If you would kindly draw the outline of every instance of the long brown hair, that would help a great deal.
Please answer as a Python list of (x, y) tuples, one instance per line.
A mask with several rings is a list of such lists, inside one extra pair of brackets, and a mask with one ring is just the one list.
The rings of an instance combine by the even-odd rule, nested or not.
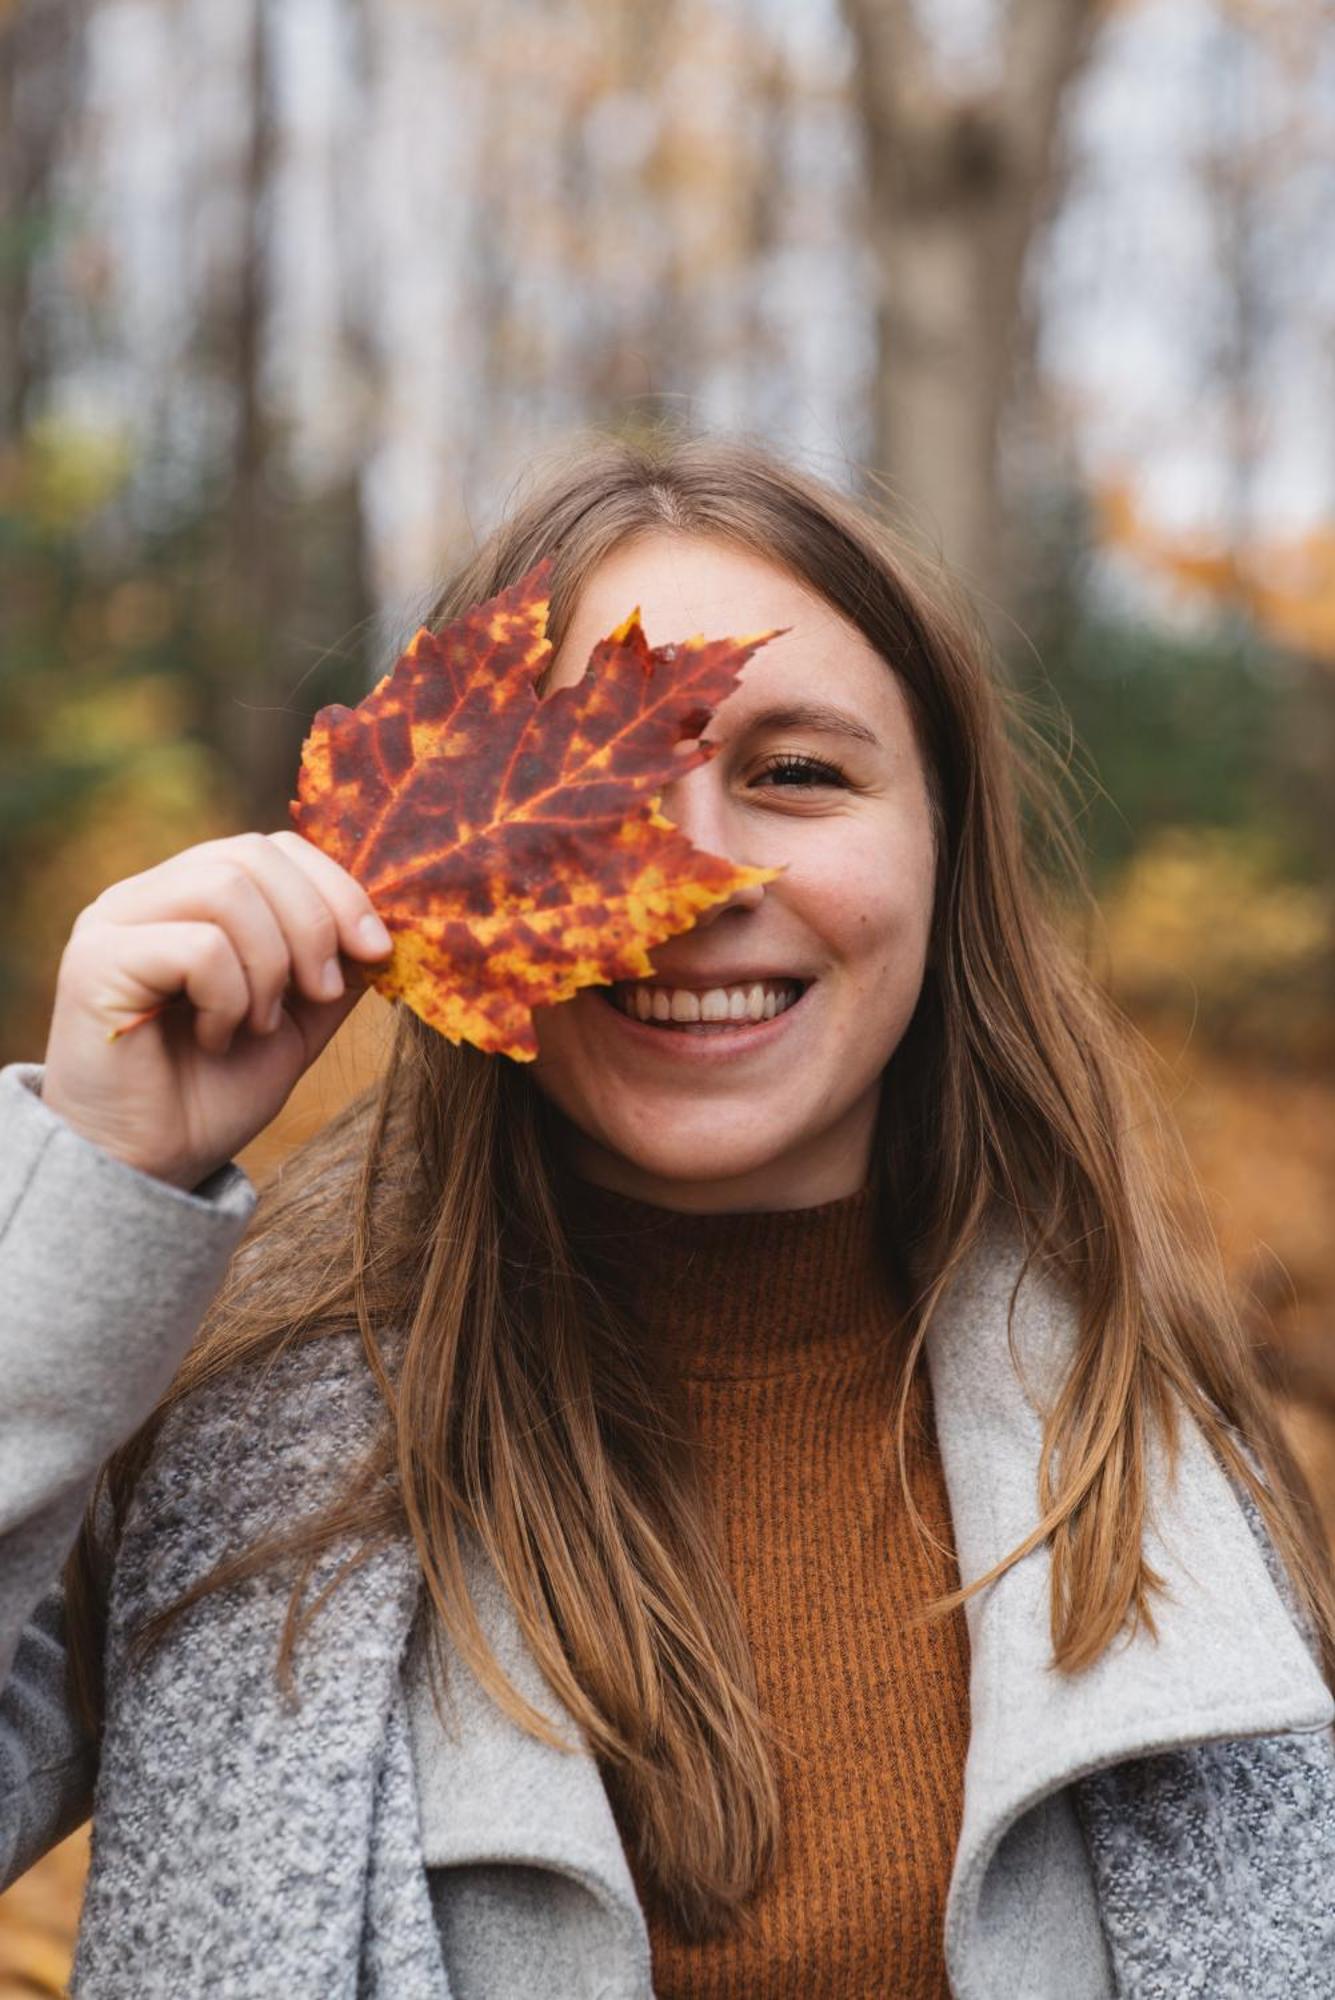
[[(1173, 1459), (1178, 1409), (1189, 1411), (1227, 1472), (1253, 1495), (1319, 1633), (1327, 1675), (1335, 1680), (1335, 1588), (1309, 1493), (1284, 1438), (1228, 1289), (1218, 1249), (1149, 1053), (1089, 969), (1090, 912), (1056, 764), (950, 589), (879, 514), (748, 442), (657, 433), (635, 440), (596, 437), (549, 462), (441, 594), (426, 622), (439, 626), (554, 555), (549, 636), (557, 649), (585, 579), (617, 545), (651, 529), (723, 537), (784, 567), (834, 605), (876, 648), (907, 694), (938, 822), (938, 870), (930, 962), (916, 1012), (884, 1075), (873, 1166), (878, 1201), (913, 1281), (895, 1428), (903, 1477), (908, 1382), (938, 1299), (995, 1208), (1079, 1304), (1076, 1352), (1047, 1420), (1034, 1533), (971, 1589), (978, 1590), (1045, 1538), (1051, 1547), (1054, 1663), (1073, 1674), (1096, 1659), (1128, 1623), (1152, 1625), (1157, 1579), (1142, 1554), (1149, 1447), (1158, 1436)], [(580, 1727), (627, 1811), (647, 1879), (693, 1935), (719, 1928), (765, 1876), (775, 1851), (778, 1812), (771, 1739), (678, 1399), (562, 1229), (557, 1124), (528, 1067), (451, 1044), (403, 1010), (385, 1077), (288, 1163), (263, 1198), (248, 1242), (196, 1345), (156, 1413), (104, 1470), (117, 1520), (168, 1408), (222, 1371), (271, 1360), (294, 1342), (359, 1334), (385, 1403), (375, 1462), (350, 1470), (343, 1500), (315, 1522), (237, 1554), (139, 1635), (150, 1645), (198, 1595), (266, 1567), (283, 1549), (303, 1560), (290, 1601), (278, 1672), (290, 1678), (296, 1643), (315, 1608), (302, 1595), (316, 1558), (346, 1544), (349, 1567), (389, 1536), (411, 1535), (432, 1606), (432, 1675), (443, 1673), (446, 1633), (509, 1715), (546, 1742), (560, 1741), (508, 1681), (485, 1641), (465, 1585), (459, 1529), (474, 1529), (502, 1579), (543, 1676)], [(91, 1511), (66, 1572), (74, 1687), (96, 1718), (99, 1596), (105, 1574)], [(931, 1609), (944, 1617), (971, 1593), (959, 1591)]]

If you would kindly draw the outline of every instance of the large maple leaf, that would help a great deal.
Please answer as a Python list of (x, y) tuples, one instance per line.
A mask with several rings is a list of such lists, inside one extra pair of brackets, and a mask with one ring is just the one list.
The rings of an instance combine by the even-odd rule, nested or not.
[(303, 750), (293, 824), (362, 883), (394, 939), (393, 956), (370, 976), (381, 993), (402, 1000), (449, 1039), (526, 1061), (538, 1054), (531, 1010), (565, 1001), (582, 987), (651, 974), (650, 950), (742, 886), (772, 880), (782, 869), (742, 866), (696, 848), (658, 809), (662, 787), (716, 753), (700, 734), (754, 652), (782, 628), (745, 639), (697, 637), (650, 648), (637, 611), (594, 647), (582, 680), (540, 698), (534, 684), (552, 658), (546, 632), (552, 560), (548, 556), (512, 586), (436, 633), (421, 628), (392, 670), (357, 707), (331, 706), (318, 712)]

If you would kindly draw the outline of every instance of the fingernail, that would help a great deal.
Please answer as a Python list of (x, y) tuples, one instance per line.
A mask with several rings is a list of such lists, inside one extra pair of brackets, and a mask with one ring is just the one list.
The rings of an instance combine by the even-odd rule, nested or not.
[(283, 1011), (282, 997), (274, 1001), (265, 1018), (264, 1025), (264, 1033), (270, 1034), (276, 1031), (282, 1019)]
[(321, 991), (324, 997), (330, 1000), (340, 997), (344, 991), (344, 981), (340, 965), (336, 958), (331, 958), (322, 968), (319, 982)]
[(392, 949), (392, 940), (384, 923), (375, 914), (368, 914), (361, 919), (358, 928), (359, 938), (369, 950), (380, 956), (388, 955)]

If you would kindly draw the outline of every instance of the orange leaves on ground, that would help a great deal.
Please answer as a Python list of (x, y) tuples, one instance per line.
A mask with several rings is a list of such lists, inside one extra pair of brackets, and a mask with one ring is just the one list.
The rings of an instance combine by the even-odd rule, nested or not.
[(715, 754), (700, 734), (754, 652), (777, 632), (649, 647), (637, 610), (594, 648), (582, 680), (540, 698), (534, 685), (552, 658), (546, 632), (552, 562), (547, 557), (515, 584), (435, 634), (421, 628), (390, 674), (354, 709), (336, 705), (318, 712), (304, 748), (293, 824), (361, 881), (394, 939), (394, 953), (372, 981), (449, 1038), (525, 1061), (538, 1054), (531, 1010), (568, 1000), (582, 987), (651, 974), (650, 950), (744, 885), (771, 880), (781, 870), (741, 866), (698, 849), (657, 809), (662, 787)]

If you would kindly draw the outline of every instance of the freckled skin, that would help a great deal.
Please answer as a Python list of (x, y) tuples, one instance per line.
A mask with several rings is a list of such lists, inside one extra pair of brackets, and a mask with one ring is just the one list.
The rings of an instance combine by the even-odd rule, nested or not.
[[(578, 682), (595, 641), (637, 604), (651, 645), (699, 633), (790, 629), (758, 650), (704, 732), (718, 753), (664, 788), (660, 810), (701, 849), (753, 867), (787, 866), (775, 880), (742, 888), (651, 954), (657, 975), (695, 985), (731, 963), (816, 980), (785, 1030), (766, 1048), (710, 1065), (679, 1062), (632, 1044), (595, 988), (533, 1015), (539, 1050), (532, 1077), (560, 1111), (570, 1164), (584, 1178), (666, 1207), (697, 1211), (808, 1206), (854, 1192), (866, 1178), (882, 1073), (913, 1016), (926, 966), (935, 872), (928, 792), (905, 697), (890, 667), (853, 625), (781, 567), (711, 538), (654, 532), (614, 551), (589, 578), (553, 666), (548, 689)], [(814, 698), (849, 709), (877, 733), (875, 747), (803, 728), (747, 732), (747, 717), (774, 703)], [(831, 759), (847, 778), (798, 785), (765, 770), (778, 756)]]

